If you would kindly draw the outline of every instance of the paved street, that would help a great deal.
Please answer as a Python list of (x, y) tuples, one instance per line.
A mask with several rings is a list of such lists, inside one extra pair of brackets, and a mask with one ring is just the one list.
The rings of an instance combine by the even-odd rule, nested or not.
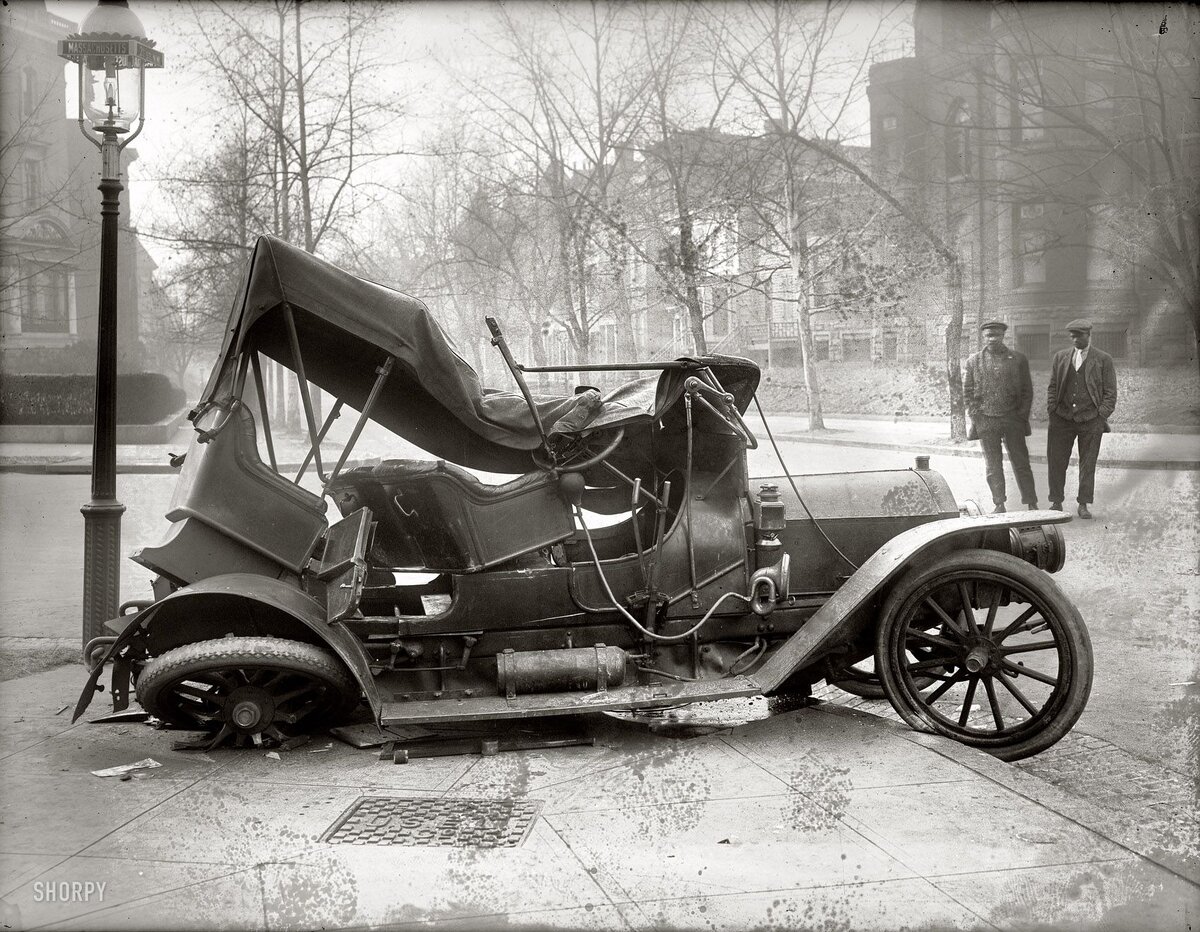
[[(887, 702), (861, 700), (826, 686), (822, 706), (761, 720), (765, 707), (723, 711), (716, 732), (679, 716), (697, 738), (683, 742), (593, 722), (597, 751), (579, 750), (391, 767), (336, 743), (284, 754), (276, 765), (249, 751), (196, 756), (171, 751), (172, 734), (134, 726), (72, 726), (54, 711), (73, 701), (82, 673), (75, 665), (0, 684), (0, 708), (7, 714), (0, 764), (13, 801), (0, 809), (0, 878), (9, 924), (146, 927), (169, 924), (284, 926), (445, 919), (480, 924), (625, 928), (775, 926), (1008, 928), (1034, 922), (1113, 928), (1189, 928), (1200, 909), (1195, 873), (1200, 631), (1196, 577), (1200, 470), (1099, 468), (1095, 521), (1065, 525), (1069, 561), (1057, 579), (1079, 606), (1091, 632), (1097, 665), (1090, 703), (1074, 731), (1050, 751), (1013, 766), (900, 725)], [(87, 474), (30, 474), (0, 471), (1, 646), (57, 639), (63, 651), (77, 651), (82, 558), (80, 505), (89, 497)], [(313, 842), (360, 795), (422, 799), (527, 798), (550, 801), (520, 853), (499, 858), (471, 849), (374, 848), (369, 854)], [(935, 439), (882, 450), (863, 445), (901, 435), (896, 424), (858, 425), (855, 447), (798, 434), (794, 420), (780, 429), (782, 453), (796, 474), (910, 466), (915, 452), (929, 452), (958, 498), (989, 504), (981, 461)], [(135, 471), (119, 476), (125, 554), (161, 539), (175, 476)], [(108, 903), (60, 905), (37, 900), (34, 884), (77, 879), (112, 884)], [(165, 765), (115, 789), (85, 771), (148, 756)], [(128, 560), (123, 567), (123, 598), (148, 596), (150, 575)], [(120, 449), (132, 470), (162, 463), (164, 449)], [(765, 441), (751, 456), (751, 473), (777, 476), (781, 471)], [(369, 430), (359, 447), (362, 456), (394, 455), (387, 438)], [(225, 825), (198, 850), (177, 839), (196, 835), (198, 825)], [(1163, 456), (1189, 455), (1194, 436), (1160, 441)], [(590, 880), (567, 890), (547, 880), (581, 873)], [(398, 914), (379, 893), (391, 889), (405, 908)], [(18, 464), (26, 451), (7, 446), (5, 462)], [(529, 885), (560, 892), (528, 900)], [(762, 817), (747, 825), (747, 794)], [(106, 804), (98, 814), (87, 803), (98, 791)], [(82, 451), (60, 450), (66, 469)], [(935, 823), (934, 845), (917, 843)], [(829, 874), (830, 860), (855, 866)], [(666, 869), (669, 884), (646, 883)], [(43, 793), (49, 777), (62, 797)]]
[[(1200, 589), (1197, 585), (1197, 503), (1200, 499), (1200, 472), (1100, 468), (1094, 521), (1067, 524), (1068, 562), (1058, 578), (1088, 622), (1097, 662), (1090, 702), (1073, 735), (1057, 750), (1026, 765), (1028, 770), (1133, 817), (1158, 818), (1196, 787), (1200, 713)], [(76, 638), (81, 594), (80, 504), (88, 497), (87, 476), (0, 474), (0, 549), (4, 562), (0, 578), (0, 602), (5, 608), (4, 636)], [(160, 540), (174, 479), (171, 475), (122, 474), (118, 494), (126, 506), (122, 544), (126, 553)], [(781, 446), (790, 469), (797, 473), (911, 466), (909, 452), (783, 441)], [(932, 466), (944, 474), (958, 498), (990, 504), (980, 459), (939, 455), (934, 452)], [(123, 598), (148, 596), (150, 574), (127, 560), (123, 572)], [(768, 443), (751, 455), (752, 474), (780, 473)], [(876, 703), (871, 711), (890, 716), (886, 703)], [(1034, 470), (1044, 490), (1044, 468)]]

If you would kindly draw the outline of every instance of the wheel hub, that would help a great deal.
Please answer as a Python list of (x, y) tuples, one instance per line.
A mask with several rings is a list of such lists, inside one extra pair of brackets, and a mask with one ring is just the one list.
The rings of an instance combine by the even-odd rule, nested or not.
[(984, 638), (972, 639), (965, 654), (963, 663), (968, 672), (972, 674), (978, 674), (999, 663), (1000, 654), (996, 645), (989, 640)]
[(226, 719), (231, 726), (242, 732), (258, 732), (270, 725), (273, 720), (275, 712), (275, 704), (269, 693), (257, 687), (243, 686), (233, 690), (226, 703)]

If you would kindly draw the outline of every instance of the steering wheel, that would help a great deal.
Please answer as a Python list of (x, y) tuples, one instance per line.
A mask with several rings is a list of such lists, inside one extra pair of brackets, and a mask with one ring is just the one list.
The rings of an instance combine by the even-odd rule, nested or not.
[[(544, 448), (533, 451), (532, 457), (536, 465), (545, 470), (558, 470), (583, 471), (601, 462), (614, 452), (623, 439), (625, 431), (625, 427), (617, 427), (613, 438), (598, 451), (593, 452), (593, 437), (589, 437), (568, 449), (558, 461), (553, 461)], [(575, 459), (582, 455), (584, 459)]]

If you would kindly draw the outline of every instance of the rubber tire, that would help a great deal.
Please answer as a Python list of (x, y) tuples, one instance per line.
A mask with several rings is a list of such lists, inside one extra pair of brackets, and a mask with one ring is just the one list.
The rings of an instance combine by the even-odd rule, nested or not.
[(330, 652), (306, 643), (279, 638), (259, 637), (228, 637), (197, 642), (172, 649), (153, 659), (143, 667), (135, 683), (136, 698), (145, 711), (167, 723), (189, 729), (202, 729), (206, 726), (190, 717), (177, 715), (169, 706), (161, 706), (158, 701), (162, 690), (183, 678), (224, 666), (247, 664), (288, 669), (324, 679), (334, 691), (335, 700), (330, 707), (312, 712), (302, 721), (305, 727), (327, 723), (334, 724), (352, 711), (359, 701), (360, 688), (343, 662)]
[[(1093, 655), (1089, 636), (1081, 615), (1049, 574), (1010, 554), (987, 550), (975, 550), (950, 555), (929, 565), (909, 571), (890, 591), (880, 616), (884, 619), (877, 630), (876, 657), (885, 658), (880, 673), (887, 698), (899, 716), (915, 730), (935, 733), (983, 750), (1002, 760), (1013, 761), (1031, 756), (1049, 748), (1069, 732), (1085, 708), (1093, 677)], [(1048, 606), (1058, 618), (1063, 630), (1063, 645), (1069, 656), (1064, 664), (1067, 680), (1065, 690), (1053, 702), (1043, 726), (1034, 732), (1005, 739), (965, 736), (944, 725), (921, 707), (910, 702), (898, 671), (892, 662), (893, 640), (899, 637), (899, 613), (907, 599), (917, 591), (941, 577), (965, 569), (1006, 577), (1028, 588)]]

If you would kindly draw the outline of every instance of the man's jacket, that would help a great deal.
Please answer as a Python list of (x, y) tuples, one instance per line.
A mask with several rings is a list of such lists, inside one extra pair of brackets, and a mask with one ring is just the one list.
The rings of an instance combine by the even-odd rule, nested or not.
[[(1105, 432), (1110, 430), (1108, 419), (1115, 409), (1117, 398), (1117, 384), (1114, 364), (1111, 356), (1093, 346), (1089, 346), (1081, 371), (1086, 389), (1097, 410)], [(1069, 370), (1073, 363), (1074, 347), (1058, 351), (1053, 357), (1047, 395), (1047, 411), (1052, 414), (1061, 401), (1067, 401), (1065, 396)]]
[(999, 420), (982, 413), (988, 396), (1002, 399), (1010, 411), (1004, 418), (1022, 427), (1026, 437), (1031, 433), (1029, 421), (1033, 395), (1032, 383), (1027, 357), (1005, 346), (1004, 354), (999, 354), (999, 382), (993, 382), (993, 373), (988, 370), (986, 357), (991, 351), (986, 348), (970, 356), (967, 362), (964, 381), (964, 398), (970, 421), (968, 439), (978, 439), (980, 426)]

